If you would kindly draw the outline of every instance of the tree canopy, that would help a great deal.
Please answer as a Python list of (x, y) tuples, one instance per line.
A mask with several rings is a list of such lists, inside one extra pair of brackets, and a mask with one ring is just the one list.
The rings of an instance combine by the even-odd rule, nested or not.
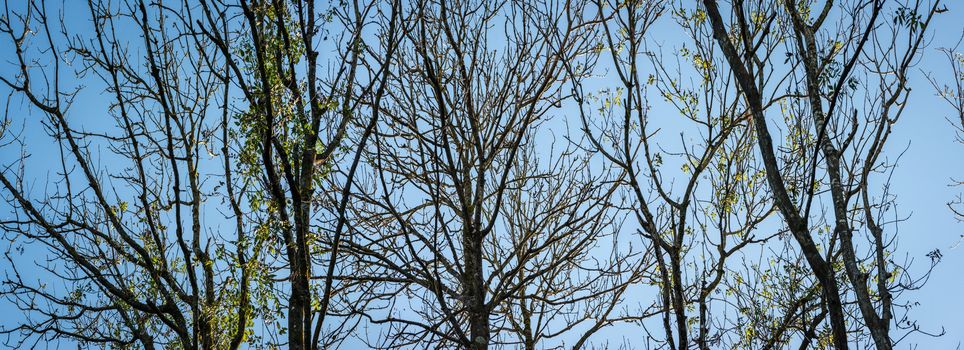
[[(0, 128), (0, 191), (6, 203), (0, 221), (6, 262), (0, 284), (3, 301), (23, 315), (0, 326), (5, 345), (20, 349), (44, 343), (75, 344), (80, 348), (208, 349), (451, 348), (833, 349), (902, 347), (908, 335), (941, 336), (944, 329), (919, 325), (915, 296), (943, 255), (938, 248), (915, 260), (900, 248), (907, 216), (890, 184), (903, 147), (890, 139), (917, 114), (910, 93), (936, 93), (949, 103), (949, 124), (964, 134), (964, 56), (954, 48), (935, 51), (933, 21), (951, 10), (940, 0), (763, 1), (573, 0), (336, 0), (91, 0), (63, 2), (6, 0), (0, 23), (4, 122)], [(923, 57), (943, 52), (952, 75), (938, 76), (919, 64)], [(948, 204), (945, 215), (964, 221), (960, 196)]]

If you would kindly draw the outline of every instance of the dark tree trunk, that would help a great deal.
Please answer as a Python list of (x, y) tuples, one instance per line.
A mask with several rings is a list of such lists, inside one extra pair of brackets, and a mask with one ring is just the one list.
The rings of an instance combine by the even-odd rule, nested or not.
[(488, 348), (490, 336), (488, 311), (485, 303), (486, 295), (483, 278), (482, 263), (482, 241), (475, 232), (466, 232), (463, 242), (465, 269), (463, 280), (465, 302), (467, 303), (468, 317), (470, 332), (470, 349), (479, 350)]

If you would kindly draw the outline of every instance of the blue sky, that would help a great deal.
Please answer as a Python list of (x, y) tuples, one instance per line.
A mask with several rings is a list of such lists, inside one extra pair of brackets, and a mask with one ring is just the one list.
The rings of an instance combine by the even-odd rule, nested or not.
[(964, 3), (947, 2), (950, 12), (935, 18), (932, 42), (919, 65), (911, 83), (915, 87), (908, 105), (908, 112), (900, 122), (889, 144), (891, 156), (907, 147), (894, 174), (892, 185), (897, 198), (899, 212), (910, 217), (898, 227), (902, 252), (915, 259), (919, 268), (927, 265), (926, 253), (939, 248), (944, 254), (942, 262), (937, 266), (930, 281), (920, 290), (908, 296), (921, 302), (913, 314), (923, 328), (932, 331), (944, 326), (948, 334), (936, 340), (915, 336), (911, 342), (919, 342), (922, 349), (952, 349), (964, 342), (964, 304), (960, 300), (964, 284), (964, 244), (960, 244), (964, 235), (964, 224), (954, 220), (945, 204), (964, 190), (959, 187), (949, 187), (952, 178), (960, 179), (964, 174), (964, 145), (955, 143), (955, 131), (946, 119), (954, 113), (935, 92), (923, 74), (930, 71), (936, 79), (949, 79), (949, 66), (944, 55), (936, 50), (942, 47), (953, 47), (959, 41), (964, 24), (961, 20)]
[[(899, 225), (900, 253), (916, 260), (918, 269), (928, 264), (925, 254), (936, 249), (943, 251), (943, 260), (935, 269), (929, 282), (921, 289), (907, 295), (907, 299), (920, 302), (911, 315), (927, 332), (938, 332), (943, 326), (947, 334), (935, 339), (915, 334), (899, 347), (907, 348), (916, 342), (923, 349), (952, 349), (964, 342), (964, 304), (961, 300), (964, 288), (964, 223), (956, 222), (945, 204), (964, 191), (962, 187), (949, 187), (952, 178), (964, 179), (964, 145), (955, 142), (955, 130), (946, 119), (953, 112), (936, 93), (924, 76), (927, 72), (939, 79), (949, 78), (949, 69), (945, 56), (936, 49), (956, 45), (964, 29), (964, 2), (947, 1), (949, 12), (936, 17), (932, 31), (932, 40), (916, 68), (911, 84), (914, 88), (908, 107), (889, 142), (888, 155), (894, 157), (904, 152), (893, 175), (892, 190), (897, 196), (898, 213), (909, 218)], [(24, 138), (32, 141), (27, 149), (31, 156), (27, 163), (27, 178), (34, 181), (36, 191), (42, 191), (47, 172), (57, 170), (44, 160), (57, 155), (57, 149), (39, 126), (40, 113), (31, 112), (17, 99), (12, 99), (3, 116), (13, 121), (12, 130), (23, 130)], [(73, 123), (99, 127), (114, 122), (103, 111), (104, 99), (97, 93), (86, 93), (73, 108)], [(0, 42), (0, 76), (11, 77), (13, 72), (10, 41), (4, 38)], [(0, 325), (9, 326), (26, 317), (0, 300)], [(17, 147), (2, 147), (0, 151), (0, 165), (10, 165), (20, 156)], [(27, 253), (16, 257), (21, 266), (45, 256), (41, 251), (28, 249)], [(68, 16), (67, 20), (72, 29), (89, 27), (84, 16)], [(658, 28), (654, 33), (665, 46), (674, 48), (674, 34), (659, 33)], [(0, 219), (11, 217), (6, 203), (0, 203)], [(8, 268), (5, 261), (0, 261), (0, 269)], [(663, 21), (671, 21), (668, 15)]]

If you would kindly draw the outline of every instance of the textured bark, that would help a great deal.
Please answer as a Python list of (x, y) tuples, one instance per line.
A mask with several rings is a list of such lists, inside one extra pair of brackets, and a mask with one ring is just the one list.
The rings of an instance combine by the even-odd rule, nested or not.
[[(775, 202), (789, 229), (799, 245), (803, 254), (816, 278), (820, 281), (824, 301), (827, 305), (832, 328), (835, 347), (839, 350), (848, 349), (848, 338), (839, 288), (835, 279), (835, 274), (830, 264), (823, 258), (810, 234), (806, 219), (800, 216), (798, 207), (791, 201), (778, 165), (778, 161), (775, 155), (773, 142), (767, 126), (761, 94), (753, 76), (748, 71), (743, 60), (730, 40), (715, 0), (703, 0), (716, 39), (748, 103), (756, 131), (760, 153), (766, 170), (766, 177), (772, 191)], [(745, 52), (748, 57), (753, 52)]]
[(470, 348), (474, 350), (488, 349), (490, 341), (489, 312), (486, 303), (487, 293), (484, 285), (482, 264), (483, 260), (482, 242), (478, 234), (471, 231), (464, 233), (464, 266), (465, 270), (463, 280), (464, 296), (467, 303), (467, 309), (471, 344)]

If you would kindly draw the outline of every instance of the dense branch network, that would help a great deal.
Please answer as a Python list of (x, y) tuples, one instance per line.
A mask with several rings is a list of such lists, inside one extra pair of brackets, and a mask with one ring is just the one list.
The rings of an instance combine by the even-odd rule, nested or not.
[[(61, 341), (83, 347), (205, 349), (272, 348), (655, 348), (659, 349), (894, 348), (910, 334), (931, 334), (912, 319), (913, 296), (942, 256), (935, 249), (924, 269), (898, 259), (900, 214), (889, 182), (898, 158), (887, 142), (906, 114), (916, 65), (923, 57), (934, 17), (947, 10), (939, 0), (774, 1), (546, 0), (487, 1), (95, 0), (57, 4), (32, 0), (6, 2), (0, 22), (4, 67), (0, 75), (6, 108), (0, 134), (4, 252), (3, 299), (24, 314), (0, 328), (9, 347)], [(950, 122), (964, 129), (962, 57), (947, 49), (955, 81), (931, 80), (958, 114)], [(959, 201), (948, 214), (962, 218)]]

